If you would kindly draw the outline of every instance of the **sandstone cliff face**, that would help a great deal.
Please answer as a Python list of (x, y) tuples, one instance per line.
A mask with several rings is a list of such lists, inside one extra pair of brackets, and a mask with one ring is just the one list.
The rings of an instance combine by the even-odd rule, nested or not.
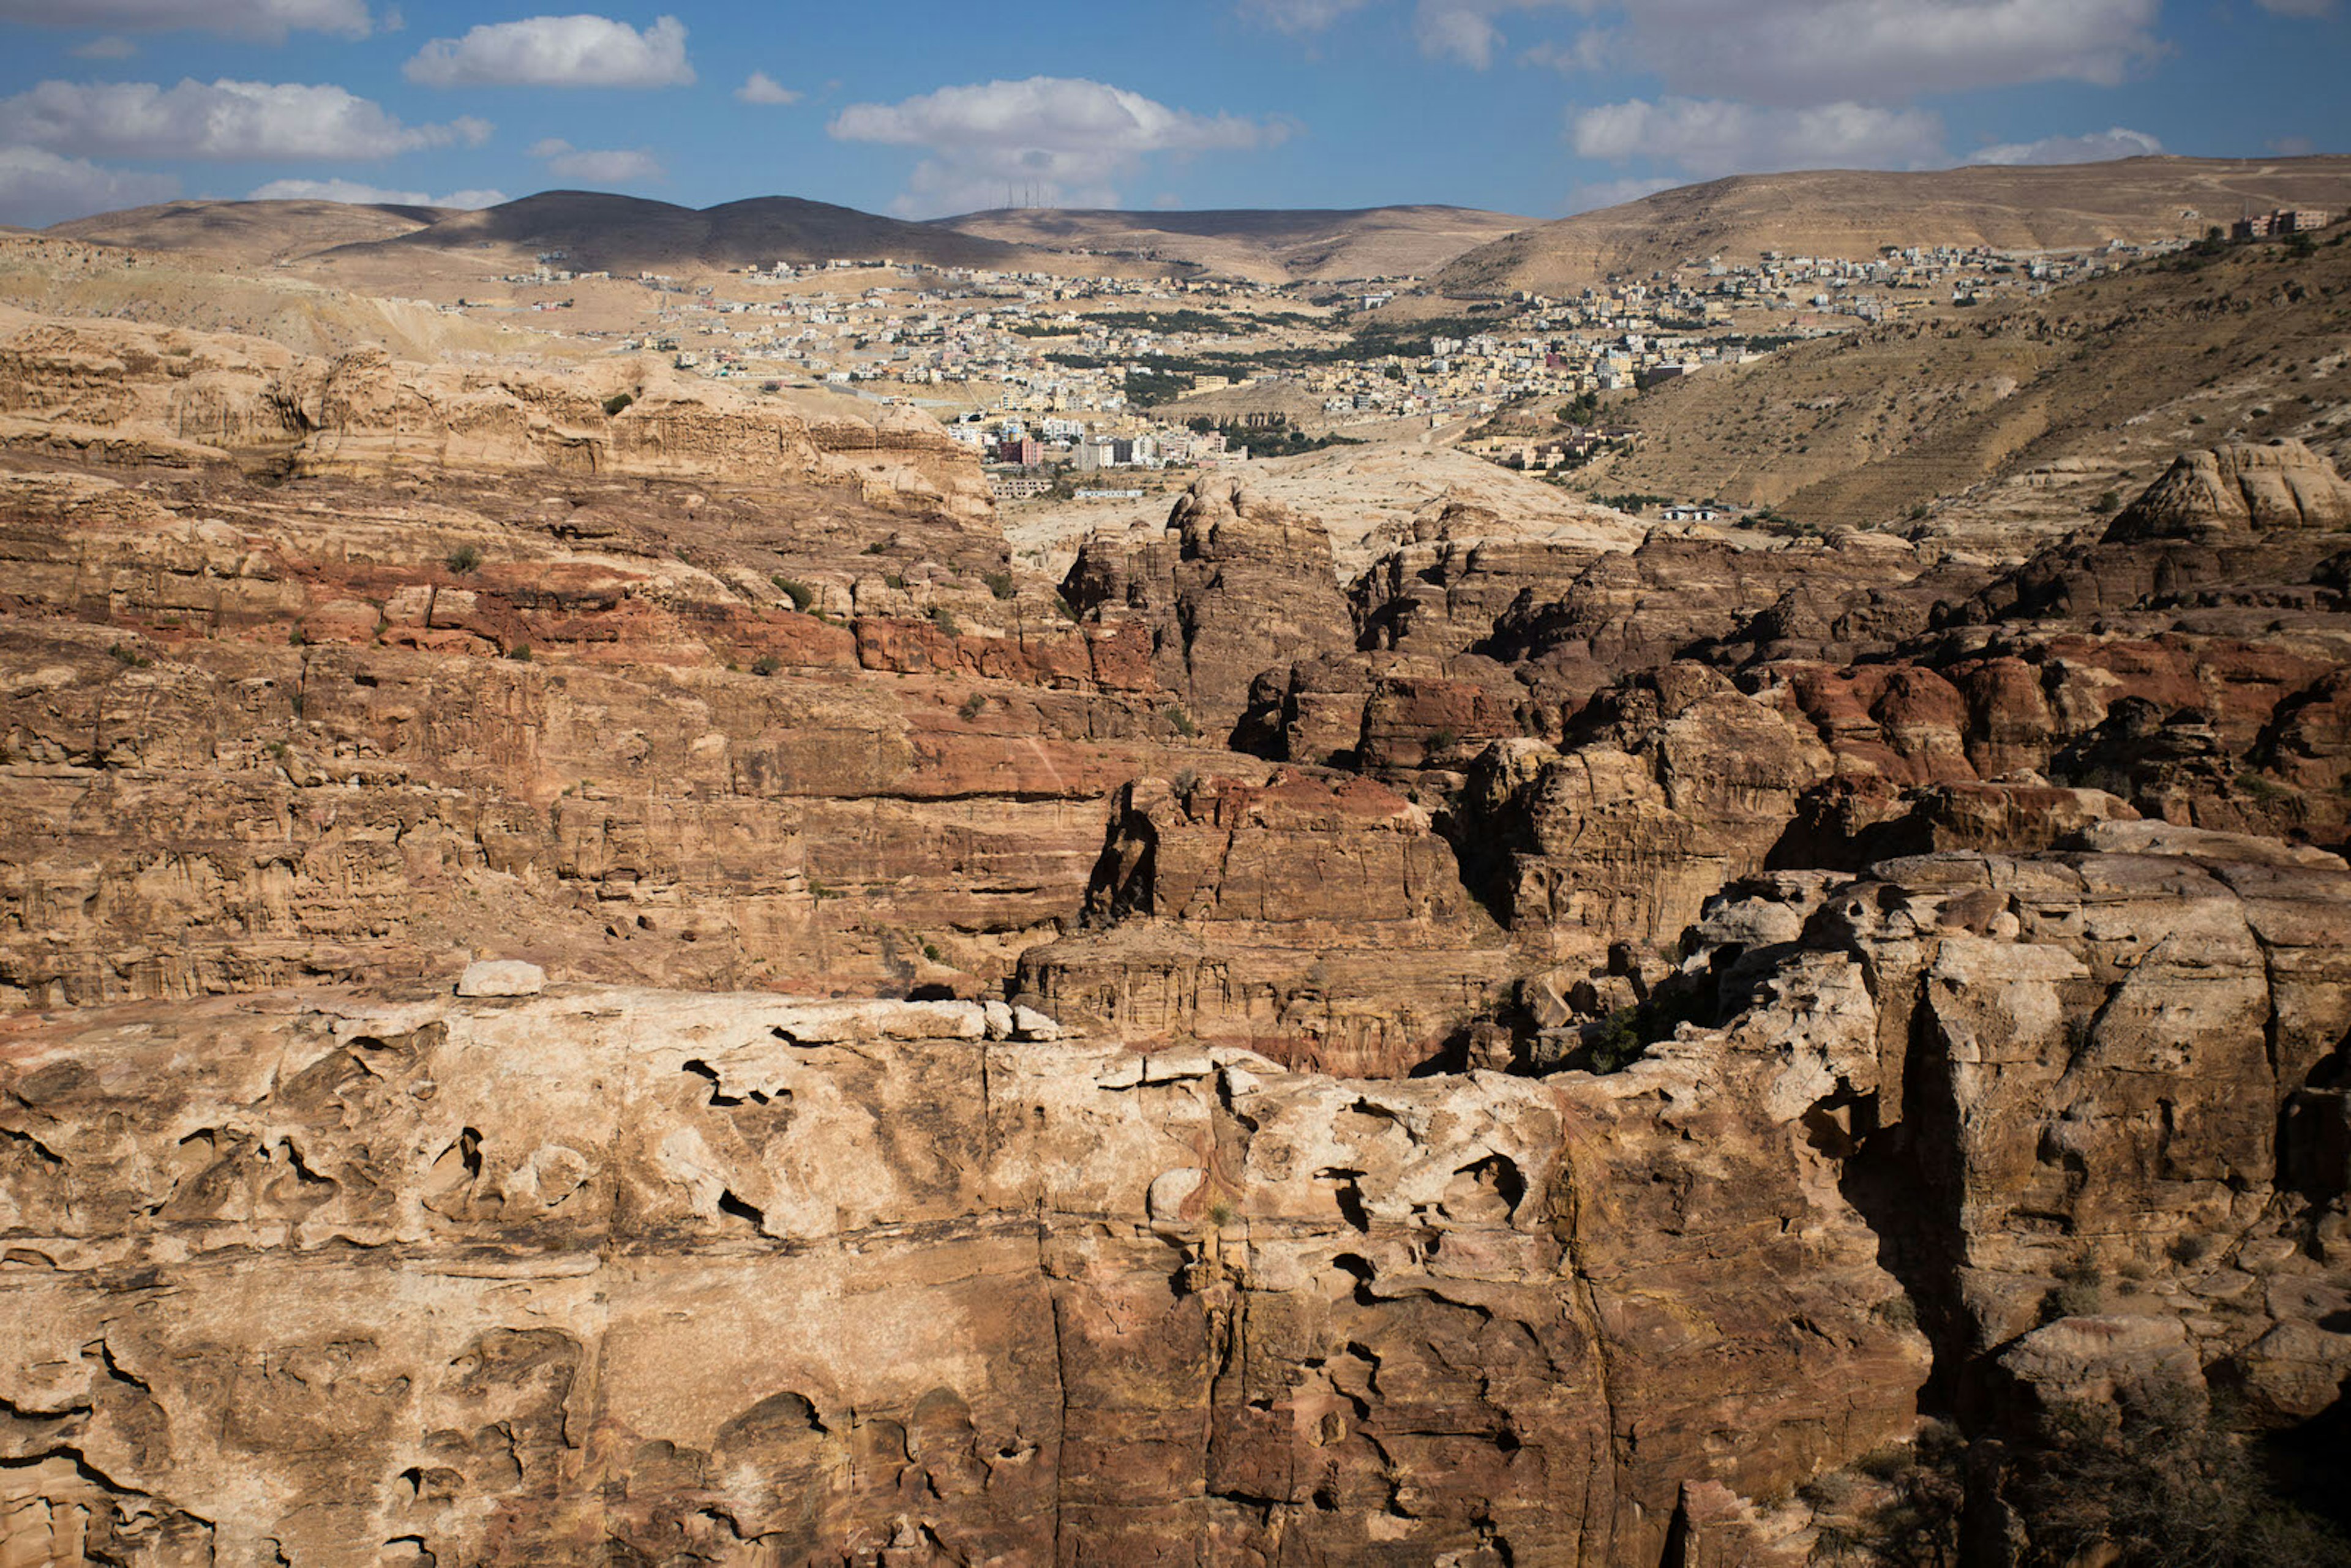
[(237, 464), (272, 473), (367, 477), (422, 469), (778, 483), (805, 478), (854, 488), (871, 501), (980, 517), (987, 511), (987, 490), (969, 455), (914, 410), (880, 411), (868, 422), (830, 413), (812, 421), (792, 412), (788, 399), (753, 397), (647, 361), (578, 373), (475, 371), (400, 362), (375, 348), (325, 360), (297, 355), (262, 340), (111, 322), (26, 320), (13, 312), (0, 319), (0, 444), (111, 460)]
[(1083, 929), (1023, 955), (1017, 984), (1058, 1015), (1098, 1018), (1133, 1039), (1196, 1039), (1242, 1046), (1287, 1063), (1346, 1075), (1401, 1077), (1421, 1064), (1450, 1061), (1455, 1038), (1498, 1006), (1517, 960), (1508, 943), (1465, 887), (1454, 852), (1423, 809), (1366, 779), (1331, 783), (1285, 769), (1259, 785), (1231, 778), (1138, 780), (1121, 792), (1088, 892)]
[[(0, 1375), (0, 1561), (235, 1562), (1795, 1562), (1817, 1521), (1795, 1489), (1944, 1414), (1979, 1436), (2158, 1374), (2270, 1430), (2338, 1416), (2347, 1354), (2345, 898), (2351, 824), (2351, 555), (2322, 472), (2285, 453), (2213, 459), (2227, 521), (2146, 539), (2074, 536), (2013, 570), (1874, 534), (1797, 541), (1658, 531), (1635, 551), (1538, 541), (1472, 506), (1437, 508), (1343, 594), (1321, 525), (1223, 482), (1196, 487), (1163, 528), (1090, 543), (1057, 598), (968, 497), (969, 465), (902, 411), (863, 421), (668, 380), (417, 367), (112, 323), (6, 324), (0, 351), (0, 1332), (33, 1348)], [(543, 997), (445, 996), (473, 957), (539, 960), (561, 983)]]
[(1290, 1074), (1246, 1053), (995, 1040), (979, 1006), (809, 1003), (589, 989), (474, 1004), (299, 995), (13, 1025), (0, 1074), (7, 1335), (5, 1525), (11, 1559), (75, 1549), (124, 1562), (430, 1560), (557, 1563), (614, 1549), (657, 1561), (1656, 1561), (1687, 1479), (1768, 1490), (1905, 1429), (1924, 1344), (1871, 1311), (1896, 1297), (1854, 1213), (1807, 1192), (1809, 1153), (1729, 1087), (1780, 1071), (1765, 1033), (1618, 1085), (1471, 1076), (1381, 1085)]
[(1354, 646), (1354, 630), (1334, 579), (1329, 536), (1318, 520), (1249, 497), (1236, 479), (1208, 476), (1196, 483), (1174, 507), (1164, 536), (1138, 528), (1138, 538), (1090, 539), (1062, 585), (1065, 596), (1081, 615), (1109, 625), (1134, 623), (1147, 635), (1159, 684), (1190, 703), (1194, 718), (1220, 738), (1240, 715), (1257, 674), (1278, 662)]
[[(1856, 879), (1782, 876), (1712, 905), (1682, 967), (1720, 1009), (1616, 1076), (1463, 1074), (1379, 1084), (1290, 1072), (1249, 1052), (1033, 1038), (1037, 1016), (969, 1004), (835, 1003), (576, 988), (500, 1001), (313, 992), (14, 1020), (0, 1041), (4, 1316), (26, 1354), (5, 1375), (9, 1548), (21, 1556), (82, 1549), (121, 1561), (343, 1561), (383, 1549), (481, 1562), (567, 1562), (606, 1542), (673, 1563), (831, 1558), (1654, 1563), (1669, 1537), (1756, 1544), (1781, 1529), (1742, 1509), (1907, 1431), (1922, 1387), (2029, 1388), (2058, 1400), (2150, 1357), (2248, 1391), (2268, 1420), (2307, 1418), (2351, 1370), (2339, 1041), (2351, 1018), (2351, 966), (2334, 939), (2351, 885), (2340, 861), (2249, 840), (2129, 824), (2042, 856), (1942, 855), (1883, 863)], [(2111, 1281), (2105, 1301), (2049, 1305), (2087, 1260)]]
[(2105, 535), (2109, 541), (2207, 537), (2281, 528), (2341, 528), (2351, 524), (2351, 490), (2326, 462), (2298, 441), (2281, 440), (2265, 446), (2238, 445), (2183, 455), (2163, 476), (2117, 516)]

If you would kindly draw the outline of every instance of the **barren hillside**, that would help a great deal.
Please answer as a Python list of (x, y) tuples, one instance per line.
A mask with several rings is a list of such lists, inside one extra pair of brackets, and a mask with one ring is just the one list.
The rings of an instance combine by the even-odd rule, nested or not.
[(1778, 506), (1801, 520), (1824, 525), (1884, 523), (1939, 498), (2020, 486), (2080, 495), (2048, 510), (2074, 517), (2103, 491), (2145, 484), (2178, 449), (2221, 439), (2301, 438), (2339, 460), (2346, 444), (2344, 364), (2351, 352), (2351, 248), (2337, 233), (2304, 255), (2279, 243), (2246, 246), (2212, 258), (2173, 256), (2032, 299), (1900, 323), (1784, 350), (1747, 367), (1714, 369), (1645, 394), (1624, 413), (1645, 435), (1632, 454), (1594, 465), (1575, 486), (1593, 494), (1650, 493)]
[(1733, 262), (1752, 260), (1768, 252), (1865, 258), (1886, 246), (1989, 246), (2008, 250), (2083, 248), (2116, 239), (2137, 243), (2199, 235), (2241, 214), (2290, 203), (2341, 210), (2351, 202), (2351, 156), (2266, 160), (2134, 159), (2085, 165), (1968, 168), (1928, 172), (1819, 171), (1737, 176), (1677, 189), (1526, 230), (1463, 255), (1438, 276), (1437, 286), (1454, 294), (1488, 295), (1520, 289), (1559, 295), (1597, 285), (1612, 275), (1639, 275), (1716, 257)]
[(1007, 243), (1194, 264), (1217, 274), (1270, 283), (1301, 280), (1331, 281), (1431, 274), (1464, 253), (1529, 226), (1534, 220), (1498, 213), (1441, 205), (1410, 205), (1353, 210), (1233, 210), (1147, 213), (1099, 210), (998, 210), (938, 220), (937, 226)]
[(323, 201), (216, 201), (193, 200), (111, 212), (54, 225), (44, 232), (57, 236), (158, 251), (202, 253), (236, 265), (259, 266), (304, 257), (336, 246), (389, 239), (417, 231), (455, 214), (454, 209), (385, 204), (364, 204)]

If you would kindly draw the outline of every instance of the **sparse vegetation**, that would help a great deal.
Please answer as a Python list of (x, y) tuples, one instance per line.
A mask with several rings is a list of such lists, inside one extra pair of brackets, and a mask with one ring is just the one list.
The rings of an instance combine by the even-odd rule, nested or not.
[(1199, 733), (1196, 724), (1181, 706), (1170, 703), (1163, 710), (1163, 715), (1180, 736), (1186, 738), (1196, 738)]
[(468, 575), (477, 570), (482, 564), (483, 559), (478, 549), (470, 544), (451, 550), (444, 558), (444, 563), (449, 572), (457, 575)]
[(808, 583), (774, 573), (770, 579), (772, 584), (789, 599), (797, 612), (807, 613), (816, 598), (816, 591)]
[(761, 677), (771, 677), (782, 668), (781, 661), (774, 654), (763, 654), (752, 662), (749, 667), (752, 674)]
[(621, 392), (603, 401), (602, 409), (606, 416), (617, 416), (635, 402), (633, 395), (627, 392)]
[(976, 719), (987, 705), (987, 697), (982, 693), (975, 692), (967, 695), (957, 709), (960, 717), (968, 722)]
[(950, 638), (959, 637), (962, 632), (958, 620), (948, 608), (943, 605), (933, 605), (928, 612), (928, 617), (934, 626), (942, 633)]
[(999, 601), (1008, 601), (1015, 597), (1016, 588), (1012, 573), (1008, 570), (984, 573), (983, 580), (993, 596)]

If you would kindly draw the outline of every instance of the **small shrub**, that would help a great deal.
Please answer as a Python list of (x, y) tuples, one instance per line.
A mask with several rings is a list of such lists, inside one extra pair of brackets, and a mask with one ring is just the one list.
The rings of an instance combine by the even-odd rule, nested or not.
[(482, 557), (475, 547), (469, 545), (461, 547), (450, 552), (444, 559), (444, 565), (451, 573), (461, 575), (471, 574), (482, 565)]
[(514, 662), (529, 663), (532, 659), (532, 652), (528, 643), (517, 644), (508, 651), (506, 656)]
[(2183, 1266), (2191, 1266), (2202, 1261), (2211, 1249), (2211, 1239), (2199, 1234), (2184, 1234), (2173, 1239), (2165, 1248), (2166, 1256), (2174, 1263)]
[(287, 639), (288, 645), (300, 646), (308, 645), (309, 639), (301, 627), (298, 625), (289, 629)]
[(816, 598), (815, 591), (807, 583), (777, 574), (771, 577), (771, 581), (778, 590), (785, 594), (797, 612), (807, 612)]
[(807, 879), (807, 887), (813, 900), (820, 902), (845, 897), (844, 893), (832, 887), (816, 877), (811, 876)]
[(636, 401), (632, 393), (622, 391), (604, 401), (602, 407), (606, 416), (617, 416)]
[(781, 667), (781, 662), (776, 655), (764, 654), (752, 662), (750, 669), (754, 674), (763, 677), (773, 676)]
[(1459, 741), (1459, 735), (1452, 727), (1441, 727), (1429, 732), (1425, 749), (1429, 752), (1440, 752), (1451, 750)]
[(1163, 715), (1180, 736), (1186, 738), (1196, 738), (1199, 732), (1196, 725), (1181, 706), (1170, 703), (1163, 711)]
[(883, 581), (887, 588), (898, 591), (904, 591), (908, 581), (903, 573), (890, 572), (883, 575)]
[(110, 646), (108, 652), (118, 663), (127, 667), (150, 667), (153, 660), (134, 648), (120, 643)]
[(1071, 622), (1075, 622), (1081, 620), (1080, 613), (1064, 594), (1057, 591), (1054, 597), (1054, 603), (1061, 614)]
[(2095, 1260), (2085, 1257), (2068, 1261), (2054, 1270), (2058, 1282), (2044, 1296), (2043, 1305), (2044, 1321), (2053, 1321), (2060, 1318), (2097, 1315), (2105, 1306), (2104, 1275)]
[(927, 940), (920, 942), (920, 950), (927, 961), (935, 965), (944, 964), (945, 960), (941, 950), (933, 943)]
[(1008, 570), (983, 574), (983, 580), (995, 598), (1000, 601), (1010, 601), (1015, 595), (1016, 590), (1012, 574)]
[(266, 748), (271, 757), (281, 761), (287, 757), (289, 748), (285, 741), (278, 740), (268, 743)]
[(891, 547), (887, 541), (876, 540), (864, 545), (862, 554), (875, 555), (886, 554)]
[(2102, 492), (2094, 503), (2091, 509), (2098, 515), (2111, 514), (2120, 508), (2121, 499), (2118, 491), (2108, 489)]
[(1171, 780), (1172, 790), (1179, 797), (1188, 797), (1199, 783), (1199, 776), (1196, 769), (1186, 768), (1178, 771)]
[(967, 722), (976, 719), (987, 705), (987, 697), (981, 693), (975, 692), (967, 695), (957, 709), (959, 716)]
[(1217, 1199), (1208, 1206), (1207, 1216), (1212, 1225), (1220, 1228), (1231, 1225), (1238, 1217), (1238, 1211), (1233, 1204), (1224, 1199)]
[(934, 625), (946, 636), (952, 638), (960, 636), (960, 626), (958, 621), (946, 607), (934, 605), (928, 612), (929, 618)]

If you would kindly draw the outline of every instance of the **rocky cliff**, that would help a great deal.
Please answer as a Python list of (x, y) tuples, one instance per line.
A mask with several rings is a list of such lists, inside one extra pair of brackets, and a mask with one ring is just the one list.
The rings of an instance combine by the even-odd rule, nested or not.
[[(2056, 1556), (2067, 1525), (2034, 1500), (2092, 1413), (2159, 1411), (2287, 1480), (2345, 1417), (2351, 872), (2351, 536), (2326, 460), (2286, 446), (2196, 453), (2116, 517), (2001, 560), (1881, 533), (1653, 530), (1632, 549), (1541, 539), (1474, 506), (1435, 507), (1343, 587), (1322, 522), (1222, 479), (1195, 486), (1161, 526), (1092, 539), (1059, 584), (1016, 560), (953, 444), (894, 410), (862, 420), (621, 364), (595, 375), (296, 356), (269, 343), (104, 321), (10, 321), (0, 350), (0, 1314), (26, 1353), (0, 1370), (0, 1562), (1787, 1563), (1868, 1542), (1933, 1455), (1965, 1448), (1948, 1519), (1993, 1561)], [(537, 963), (557, 982), (464, 986), (475, 960)]]

